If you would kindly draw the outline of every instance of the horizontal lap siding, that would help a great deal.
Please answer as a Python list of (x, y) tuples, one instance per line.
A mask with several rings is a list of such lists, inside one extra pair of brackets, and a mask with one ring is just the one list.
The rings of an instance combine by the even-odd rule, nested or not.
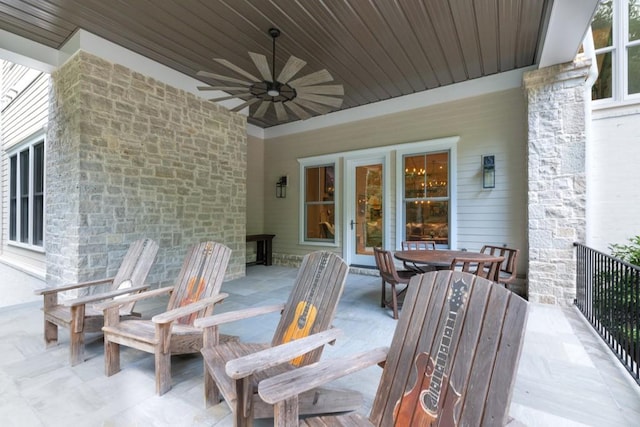
[[(0, 137), (3, 151), (9, 151), (39, 130), (42, 130), (48, 119), (48, 108), (49, 74), (40, 73), (36, 75), (34, 79), (2, 112), (1, 133)], [(8, 201), (9, 170), (8, 156), (2, 154), (2, 162), (0, 179), (2, 199), (1, 223), (2, 227), (2, 242), (1, 255), (5, 260), (19, 265), (27, 270), (40, 274), (44, 274), (45, 266), (44, 254), (8, 245), (9, 206)], [(28, 68), (17, 65), (12, 66), (6, 62), (2, 66), (3, 73), (2, 86), (2, 96), (23, 76), (29, 72)]]
[[(483, 244), (504, 244), (526, 250), (526, 174), (527, 118), (522, 90), (518, 88), (462, 100), (313, 131), (265, 140), (264, 148), (265, 180), (265, 229), (277, 235), (274, 244), (274, 253), (301, 255), (319, 247), (299, 244), (299, 206), (300, 182), (298, 158), (427, 140), (450, 136), (460, 136), (457, 152), (458, 247), (479, 250)], [(496, 155), (496, 189), (482, 190), (481, 157), (484, 153)], [(286, 199), (277, 199), (271, 194), (279, 175), (290, 175)], [(527, 261), (524, 255), (520, 261), (523, 273)], [(395, 164), (392, 156), (390, 171), (395, 174)], [(341, 253), (341, 248), (329, 247), (326, 249)], [(388, 200), (394, 210), (395, 200)], [(395, 183), (393, 178), (390, 186), (395, 190)], [(392, 216), (400, 216), (400, 212), (393, 212)], [(347, 197), (341, 193), (339, 201)], [(335, 221), (342, 221), (338, 215)]]

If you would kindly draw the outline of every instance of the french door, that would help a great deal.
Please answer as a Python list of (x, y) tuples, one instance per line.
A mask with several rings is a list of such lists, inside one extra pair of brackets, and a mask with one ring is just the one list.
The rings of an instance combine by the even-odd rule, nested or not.
[(375, 262), (373, 252), (373, 247), (384, 247), (388, 238), (386, 190), (388, 186), (386, 185), (388, 173), (386, 169), (387, 160), (385, 156), (374, 157), (346, 160), (346, 204), (344, 226), (345, 257), (350, 264), (355, 265), (374, 266)]

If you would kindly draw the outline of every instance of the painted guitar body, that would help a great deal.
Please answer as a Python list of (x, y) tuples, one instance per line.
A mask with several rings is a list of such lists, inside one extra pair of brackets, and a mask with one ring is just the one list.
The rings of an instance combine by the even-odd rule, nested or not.
[[(294, 319), (285, 332), (283, 339), (284, 343), (308, 336), (315, 321), (317, 314), (317, 308), (313, 305), (304, 301), (300, 301), (297, 305), (295, 310)], [(300, 366), (303, 361), (304, 356), (299, 356), (290, 362), (296, 366)]]
[(428, 391), (430, 387), (435, 366), (433, 361), (427, 353), (422, 353), (417, 356), (415, 364), (417, 372), (416, 382), (410, 391), (406, 392), (396, 405), (394, 412), (395, 426), (400, 427), (422, 427), (426, 426), (453, 427), (458, 426), (455, 417), (455, 411), (460, 395), (452, 386), (452, 393), (448, 396), (449, 382), (447, 375), (443, 376), (442, 387), (437, 397), (437, 401), (434, 401)]

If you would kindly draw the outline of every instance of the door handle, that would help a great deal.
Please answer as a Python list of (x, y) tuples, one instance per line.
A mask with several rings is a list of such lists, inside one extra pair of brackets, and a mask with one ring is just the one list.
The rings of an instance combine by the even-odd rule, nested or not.
[(354, 225), (355, 225), (359, 224), (353, 220), (351, 220), (350, 223), (351, 230), (354, 230)]

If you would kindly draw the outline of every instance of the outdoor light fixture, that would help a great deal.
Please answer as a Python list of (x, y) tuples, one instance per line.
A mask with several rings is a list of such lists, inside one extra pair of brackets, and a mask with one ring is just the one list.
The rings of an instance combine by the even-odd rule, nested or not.
[(286, 197), (287, 176), (280, 176), (276, 184), (276, 197), (279, 198), (286, 198)]
[(482, 158), (483, 187), (484, 189), (491, 188), (495, 188), (495, 155), (483, 155)]

